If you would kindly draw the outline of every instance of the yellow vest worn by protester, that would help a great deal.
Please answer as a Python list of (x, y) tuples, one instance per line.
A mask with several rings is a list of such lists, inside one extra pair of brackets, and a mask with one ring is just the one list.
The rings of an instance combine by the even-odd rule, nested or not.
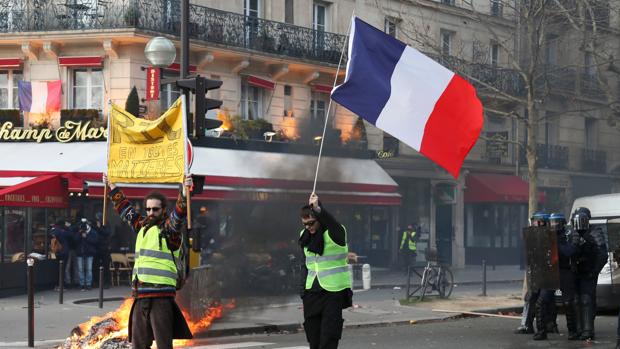
[(404, 231), (403, 234), (400, 247), (402, 249), (408, 239), (408, 249), (412, 251), (416, 251), (417, 250), (417, 246), (415, 241), (414, 240), (416, 233), (415, 231)]
[[(306, 280), (305, 288), (310, 289), (316, 277), (320, 285), (324, 289), (331, 292), (337, 292), (352, 287), (351, 282), (351, 278), (347, 263), (348, 245), (340, 246), (330, 238), (328, 229), (323, 233), (324, 239), (324, 251), (322, 256), (311, 252), (304, 246), (304, 252), (306, 260), (305, 264), (308, 270), (308, 274)], [(303, 229), (300, 234), (303, 234)]]
[[(165, 285), (176, 286), (178, 277), (176, 265), (174, 261), (170, 250), (167, 245), (166, 240), (160, 236), (160, 226), (151, 226), (144, 235), (145, 226), (141, 228), (137, 236), (135, 247), (135, 261), (132, 280), (136, 278), (142, 282), (160, 285)], [(175, 258), (178, 258), (179, 251), (175, 251)]]

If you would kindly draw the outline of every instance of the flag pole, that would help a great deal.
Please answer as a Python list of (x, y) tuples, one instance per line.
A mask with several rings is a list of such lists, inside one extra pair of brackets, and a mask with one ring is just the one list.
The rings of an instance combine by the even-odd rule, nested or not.
[[(325, 119), (324, 127), (323, 129), (319, 151), (316, 168), (313, 186), (312, 193), (315, 193), (316, 189), (317, 182), (320, 164), (327, 125), (330, 113), (332, 103), (332, 99), (330, 97), (329, 101)], [(349, 34), (343, 44), (339, 61), (337, 69), (332, 87), (332, 92), (336, 85), (345, 49), (347, 45), (350, 34), (351, 24), (350, 21), (347, 31)], [(352, 17), (353, 19), (354, 14), (353, 12)]]
[(187, 103), (185, 94), (181, 94), (182, 102), (182, 113), (183, 117), (184, 139), (184, 176), (182, 185), (185, 186), (185, 190), (186, 205), (187, 211), (186, 213), (187, 217), (187, 228), (188, 230), (192, 228), (191, 215), (191, 203), (190, 192), (191, 188), (185, 185), (185, 176), (189, 175), (188, 162), (188, 145), (187, 124), (187, 120), (186, 109), (187, 111), (186, 103)]
[[(109, 161), (109, 153), (111, 133), (112, 131), (110, 127), (111, 104), (111, 100), (109, 98), (108, 103), (108, 112), (107, 129), (108, 133), (107, 138), (107, 148), (106, 146), (107, 154), (107, 160), (105, 172), (107, 177), (107, 169)], [(106, 227), (107, 219), (107, 214), (108, 192), (108, 187), (107, 183), (103, 183), (104, 187), (103, 196), (103, 200), (102, 225)]]

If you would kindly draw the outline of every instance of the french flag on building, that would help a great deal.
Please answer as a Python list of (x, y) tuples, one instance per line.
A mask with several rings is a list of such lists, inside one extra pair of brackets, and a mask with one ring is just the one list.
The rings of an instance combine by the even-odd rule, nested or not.
[(56, 81), (40, 82), (19, 81), (18, 86), (18, 91), (20, 110), (26, 112), (44, 114), (54, 112), (59, 112), (61, 107), (61, 80), (54, 80)]
[(402, 141), (444, 168), (457, 179), (463, 161), (477, 140), (483, 125), (483, 108), (474, 87), (464, 79), (413, 48), (357, 18), (353, 16), (349, 42), (349, 58), (346, 69), (346, 77), (344, 83), (334, 88), (331, 98), (374, 125)]

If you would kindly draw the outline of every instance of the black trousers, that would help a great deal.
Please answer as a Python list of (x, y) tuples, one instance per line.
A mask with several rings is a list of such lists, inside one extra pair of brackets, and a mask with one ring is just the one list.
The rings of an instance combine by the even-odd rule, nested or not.
[(345, 301), (343, 292), (325, 292), (306, 292), (303, 298), (304, 312), (304, 327), (307, 339), (311, 349), (337, 349), (339, 341), (342, 335), (343, 324), (342, 311)]
[(134, 349), (150, 349), (154, 340), (155, 340), (158, 349), (173, 349), (174, 317), (173, 298), (142, 298), (135, 301), (131, 322), (132, 329), (131, 340)]

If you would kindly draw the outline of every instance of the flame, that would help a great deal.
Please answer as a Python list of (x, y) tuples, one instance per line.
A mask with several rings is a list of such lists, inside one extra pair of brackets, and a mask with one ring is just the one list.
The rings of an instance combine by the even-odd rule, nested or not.
[[(112, 339), (127, 340), (128, 334), (128, 323), (131, 307), (133, 303), (133, 298), (127, 298), (117, 310), (108, 313), (100, 317), (96, 316), (92, 317), (87, 321), (78, 325), (79, 331), (74, 330), (71, 336), (66, 339), (65, 343), (56, 349), (98, 349), (106, 341)], [(197, 333), (206, 329), (212, 325), (215, 320), (222, 317), (225, 311), (235, 307), (235, 301), (232, 300), (225, 304), (215, 303), (207, 309), (203, 317), (196, 321), (191, 321), (189, 313), (185, 309), (181, 309), (184, 316), (192, 333)], [(93, 328), (100, 323), (112, 318), (117, 326), (111, 326), (103, 329), (110, 332), (106, 334), (98, 334), (91, 338), (87, 338)], [(174, 340), (174, 346), (188, 344), (191, 340)]]
[(223, 108), (217, 112), (217, 119), (222, 121), (223, 122), (221, 126), (220, 126), (222, 129), (227, 131), (232, 129), (233, 125), (231, 119), (228, 115), (227, 109)]

